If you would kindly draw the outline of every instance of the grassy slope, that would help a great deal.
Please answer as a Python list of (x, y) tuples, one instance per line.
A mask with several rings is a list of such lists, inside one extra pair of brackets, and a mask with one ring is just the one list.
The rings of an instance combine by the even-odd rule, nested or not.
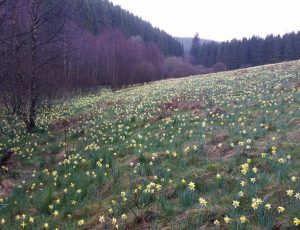
[[(296, 228), (293, 222), (294, 218), (300, 218), (300, 199), (296, 194), (300, 192), (299, 168), (300, 164), (300, 125), (300, 62), (297, 61), (230, 72), (155, 82), (151, 84), (129, 88), (113, 93), (104, 90), (98, 94), (73, 99), (68, 105), (42, 117), (39, 122), (43, 130), (32, 135), (24, 134), (24, 128), (15, 122), (16, 136), (9, 139), (1, 138), (0, 147), (13, 148), (18, 154), (18, 158), (23, 166), (19, 168), (2, 169), (1, 176), (3, 181), (12, 177), (27, 180), (11, 192), (11, 196), (0, 201), (0, 229), (20, 229), (23, 222), (26, 229), (42, 229), (46, 222), (51, 229), (114, 229), (117, 224), (120, 229), (148, 228), (155, 229), (196, 229), (202, 226), (206, 229), (218, 229), (218, 219), (221, 229), (266, 229), (276, 226), (282, 229)], [(64, 151), (64, 129), (60, 127), (48, 128), (55, 122), (65, 118), (71, 122), (67, 137), (67, 159), (60, 158)], [(259, 203), (257, 209), (252, 209), (257, 204), (252, 202), (252, 198), (260, 198), (263, 203)], [(207, 202), (207, 206), (201, 205), (197, 199), (202, 196)], [(285, 207), (284, 213), (278, 213), (277, 206)], [(233, 220), (229, 223), (225, 224), (224, 219), (226, 215)], [(239, 201), (239, 207), (234, 208), (232, 204), (233, 200)], [(240, 216), (247, 217), (246, 223), (241, 223)], [(240, 172), (242, 163), (246, 169), (245, 173)], [(287, 195), (287, 189), (293, 190), (292, 196)], [(271, 204), (271, 210), (264, 208), (267, 203)], [(297, 178), (295, 182), (291, 181), (292, 175)], [(245, 187), (241, 186), (240, 181), (246, 182)], [(99, 219), (100, 215), (104, 217), (103, 223)]]

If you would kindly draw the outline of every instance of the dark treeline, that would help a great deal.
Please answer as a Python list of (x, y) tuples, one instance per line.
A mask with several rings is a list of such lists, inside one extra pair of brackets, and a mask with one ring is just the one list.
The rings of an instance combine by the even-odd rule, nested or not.
[(154, 42), (160, 49), (165, 56), (183, 56), (184, 52), (183, 47), (179, 41), (158, 28), (154, 28), (150, 23), (145, 21), (120, 7), (106, 0), (68, 0), (69, 9), (74, 9), (74, 12), (70, 15), (72, 20), (77, 20), (83, 27), (97, 35), (107, 29), (119, 29), (127, 36), (139, 36), (146, 42)]
[[(177, 37), (177, 40), (182, 43), (184, 50), (184, 54), (187, 55), (189, 54), (192, 44), (193, 38), (191, 37)], [(200, 45), (202, 45), (202, 43), (212, 42), (210, 41), (212, 40), (210, 40), (199, 38)]]
[(222, 63), (226, 65), (228, 69), (234, 69), (246, 67), (280, 62), (283, 61), (295, 60), (300, 58), (300, 32), (296, 33), (290, 33), (280, 36), (269, 35), (265, 39), (254, 36), (252, 38), (239, 40), (234, 39), (230, 41), (218, 43), (219, 42), (210, 42), (199, 45), (198, 42), (198, 35), (194, 36), (193, 45), (190, 54), (194, 64), (202, 65), (206, 67), (210, 67), (217, 63)]
[[(105, 0), (89, 0), (84, 1), (76, 0), (0, 0), (0, 115), (5, 113), (9, 117), (17, 116), (24, 121), (28, 131), (32, 130), (36, 125), (36, 118), (41, 111), (52, 108), (54, 104), (70, 93), (87, 91), (96, 86), (103, 86), (110, 87), (114, 90), (127, 85), (152, 81), (171, 77), (175, 77), (197, 73), (197, 69), (180, 57), (183, 52), (182, 45), (176, 40), (164, 32), (154, 28), (148, 23), (111, 4)], [(120, 23), (125, 25), (120, 27)]]

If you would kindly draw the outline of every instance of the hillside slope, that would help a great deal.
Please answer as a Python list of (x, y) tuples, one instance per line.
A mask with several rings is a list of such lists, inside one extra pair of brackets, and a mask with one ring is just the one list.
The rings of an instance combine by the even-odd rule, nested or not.
[[(17, 154), (16, 162), (20, 167), (9, 164), (0, 171), (3, 186), (0, 201), (0, 229), (196, 229), (271, 229), (295, 229), (300, 220), (300, 181), (299, 176), (300, 152), (300, 61), (290, 62), (222, 73), (161, 81), (129, 88), (115, 92), (101, 91), (96, 94), (73, 99), (55, 111), (44, 115), (39, 121), (40, 131), (30, 135), (26, 134), (23, 127), (15, 120), (15, 138), (0, 136), (0, 147), (13, 149)], [(7, 184), (19, 184), (11, 193)]]

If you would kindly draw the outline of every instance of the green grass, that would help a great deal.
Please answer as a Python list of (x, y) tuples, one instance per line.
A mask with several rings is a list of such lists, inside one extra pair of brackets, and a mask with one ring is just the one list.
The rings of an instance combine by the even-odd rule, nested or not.
[[(0, 148), (12, 148), (17, 154), (21, 167), (15, 168), (1, 169), (1, 180), (11, 180), (17, 184), (14, 190), (0, 204), (0, 229), (22, 229), (21, 223), (27, 229), (44, 229), (47, 222), (49, 229), (113, 229), (117, 227), (121, 229), (138, 229), (144, 227), (159, 229), (166, 227), (173, 229), (265, 229), (277, 227), (284, 229), (296, 229), (294, 218), (300, 218), (300, 181), (299, 176), (300, 124), (300, 61), (295, 61), (235, 71), (155, 82), (146, 85), (132, 87), (115, 92), (104, 91), (94, 94), (73, 98), (66, 104), (58, 107), (50, 113), (42, 114), (38, 120), (39, 130), (33, 134), (26, 134), (25, 129), (18, 120), (13, 121), (13, 134), (8, 137), (0, 137)], [(65, 147), (65, 136), (64, 127), (52, 125), (64, 119), (70, 120), (70, 124), (66, 134), (67, 142)], [(199, 204), (199, 196), (208, 201), (206, 206)], [(262, 199), (254, 210), (252, 206), (254, 199)], [(239, 202), (239, 206), (235, 209), (232, 204), (234, 200)], [(245, 216), (247, 222), (241, 223), (240, 216)], [(284, 207), (284, 212), (278, 213), (278, 207)], [(225, 215), (230, 218), (229, 224), (224, 221)], [(272, 205), (270, 210), (265, 208), (266, 203)], [(195, 184), (195, 191), (190, 186), (191, 182)], [(287, 190), (292, 190), (292, 194), (288, 195)], [(241, 173), (241, 164), (245, 170)], [(241, 181), (246, 182), (243, 187)]]

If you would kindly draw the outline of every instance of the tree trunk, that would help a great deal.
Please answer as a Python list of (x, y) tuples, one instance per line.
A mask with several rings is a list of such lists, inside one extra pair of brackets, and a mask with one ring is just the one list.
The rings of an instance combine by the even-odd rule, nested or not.
[(17, 114), (21, 112), (23, 108), (24, 105), (22, 96), (23, 94), (23, 84), (24, 84), (23, 80), (23, 76), (21, 72), (21, 61), (19, 55), (19, 54), (21, 47), (17, 34), (19, 34), (18, 18), (17, 5), (17, 1), (15, 0), (11, 2), (12, 6), (12, 36), (14, 36), (13, 41), (13, 53), (15, 70), (14, 74), (16, 78), (15, 81), (15, 85), (16, 84), (14, 88), (15, 92), (15, 105), (13, 110), (13, 114), (17, 113)]
[(27, 131), (31, 132), (36, 126), (37, 108), (37, 85), (36, 66), (37, 50), (38, 28), (37, 29), (38, 23), (38, 16), (36, 11), (37, 7), (37, 3), (38, 4), (36, 0), (31, 0), (31, 68), (30, 89), (30, 99), (29, 110), (27, 127)]

